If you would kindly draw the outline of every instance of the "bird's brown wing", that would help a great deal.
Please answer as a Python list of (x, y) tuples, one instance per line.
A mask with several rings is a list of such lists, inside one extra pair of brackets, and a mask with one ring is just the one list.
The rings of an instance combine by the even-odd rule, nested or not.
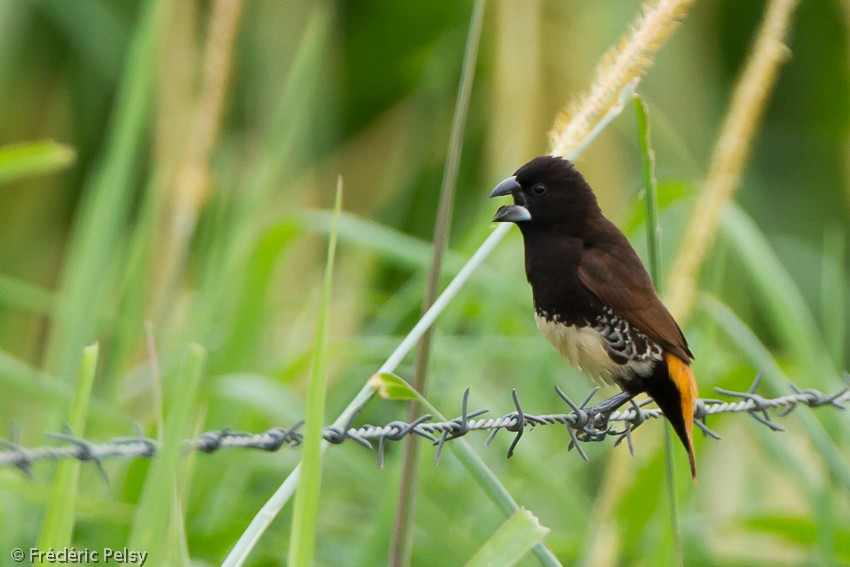
[(579, 279), (604, 305), (608, 306), (661, 346), (686, 362), (694, 358), (677, 323), (658, 297), (650, 279), (638, 256), (625, 236), (611, 223), (602, 238), (590, 241), (590, 245), (584, 249), (578, 270)]

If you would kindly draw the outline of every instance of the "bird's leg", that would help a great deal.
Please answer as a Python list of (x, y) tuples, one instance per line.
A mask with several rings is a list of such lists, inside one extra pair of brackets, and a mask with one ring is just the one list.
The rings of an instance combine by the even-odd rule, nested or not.
[(613, 396), (585, 410), (589, 417), (589, 422), (584, 431), (594, 437), (599, 436), (604, 437), (608, 430), (608, 422), (611, 415), (618, 409), (635, 397), (636, 393), (630, 393), (625, 391), (621, 391)]

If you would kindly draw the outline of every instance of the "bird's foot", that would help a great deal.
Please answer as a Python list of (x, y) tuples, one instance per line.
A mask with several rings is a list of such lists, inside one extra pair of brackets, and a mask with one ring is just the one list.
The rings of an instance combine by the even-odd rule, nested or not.
[(612, 414), (625, 404), (634, 398), (635, 394), (631, 394), (626, 392), (619, 392), (619, 393), (585, 410), (588, 417), (587, 423), (578, 433), (579, 440), (584, 441), (598, 441), (602, 440), (611, 433), (609, 426), (609, 420)]

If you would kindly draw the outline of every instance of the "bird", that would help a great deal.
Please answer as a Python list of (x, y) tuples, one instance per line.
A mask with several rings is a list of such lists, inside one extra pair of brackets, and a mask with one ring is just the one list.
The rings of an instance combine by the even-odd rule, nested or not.
[(526, 276), (532, 290), (534, 314), (538, 329), (567, 361), (600, 382), (618, 386), (621, 392), (595, 407), (607, 416), (640, 393), (646, 393), (662, 411), (686, 450), (692, 479), (696, 480), (696, 465), (692, 429), (698, 390), (691, 363), (694, 357), (678, 324), (663, 303), (638, 255), (621, 230), (604, 216), (593, 190), (571, 161), (559, 156), (545, 155), (532, 159), (494, 187), (489, 197), (511, 196), (514, 204), (499, 206), (492, 222), (514, 222), (523, 237)]

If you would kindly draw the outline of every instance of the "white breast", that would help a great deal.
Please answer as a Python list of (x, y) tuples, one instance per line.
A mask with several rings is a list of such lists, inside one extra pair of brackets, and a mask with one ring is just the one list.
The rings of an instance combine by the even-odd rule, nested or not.
[(588, 326), (583, 327), (569, 326), (555, 319), (550, 319), (536, 313), (535, 318), (539, 330), (566, 360), (595, 379), (608, 384), (616, 384), (621, 380), (629, 380), (635, 371), (642, 374), (643, 368), (634, 368), (635, 363), (619, 364), (612, 360), (608, 353), (606, 340), (599, 332)]

